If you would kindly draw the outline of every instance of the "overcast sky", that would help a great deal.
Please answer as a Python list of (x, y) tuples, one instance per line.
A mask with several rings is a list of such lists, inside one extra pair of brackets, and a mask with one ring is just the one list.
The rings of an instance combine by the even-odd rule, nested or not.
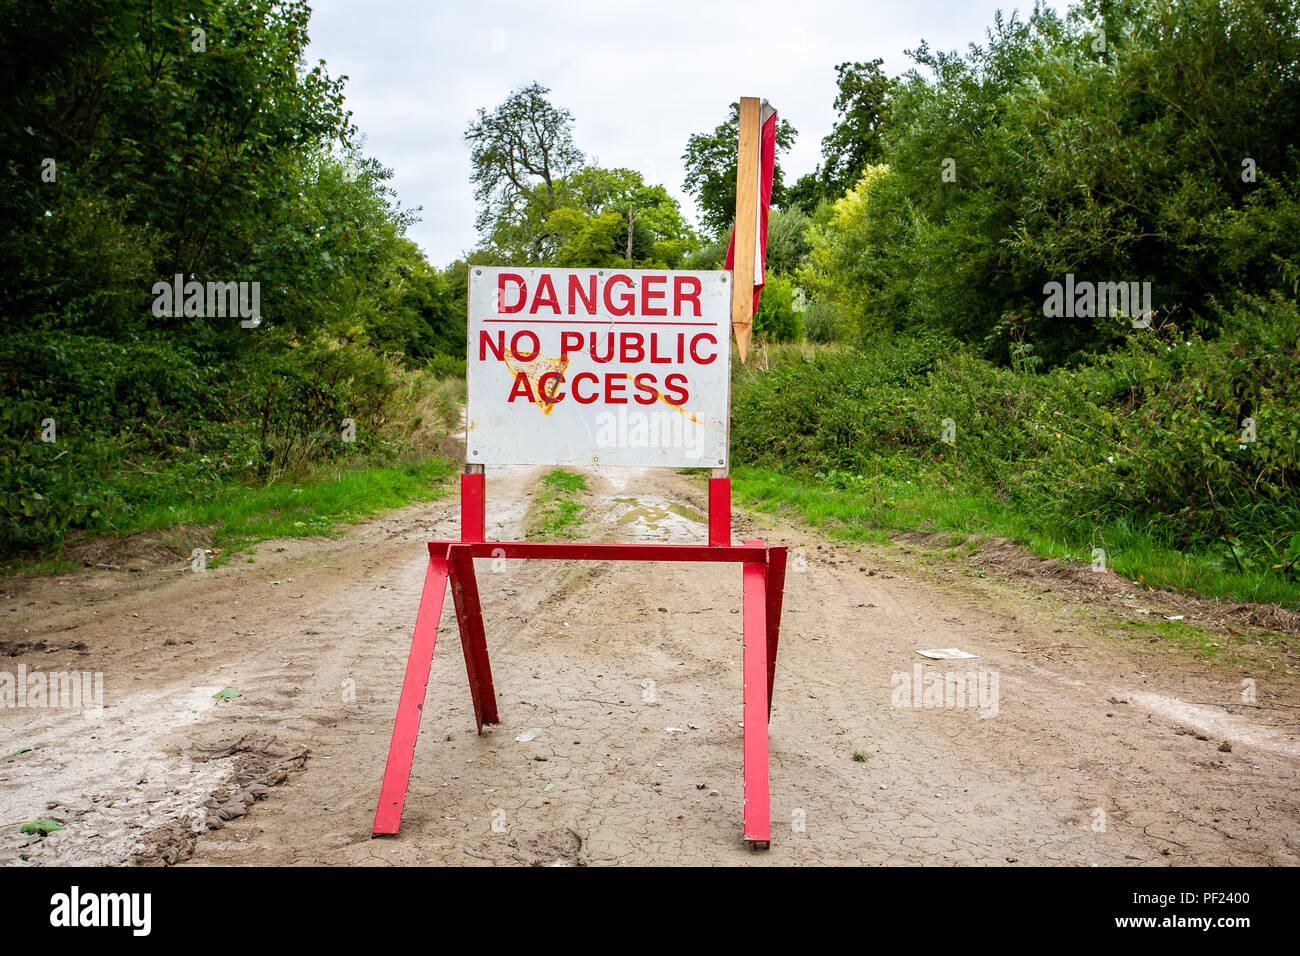
[[(325, 60), (332, 76), (347, 75), (346, 101), (366, 142), (364, 151), (396, 171), (392, 182), (404, 207), (422, 206), (421, 220), (409, 233), (435, 265), (445, 265), (477, 244), (468, 150), (461, 136), (479, 107), (493, 108), (513, 90), (536, 81), (551, 89), (551, 101), (573, 113), (575, 144), (601, 166), (633, 168), (669, 189), (693, 218), (695, 208), (683, 191), (681, 155), (690, 134), (711, 130), (725, 118), (728, 104), (743, 95), (766, 97), (800, 134), (783, 163), (787, 183), (817, 166), (821, 140), (834, 122), (835, 64), (882, 58), (891, 76), (912, 66), (904, 52), (926, 38), (934, 48), (964, 51), (970, 41), (982, 42), (995, 10), (1031, 12), (1034, 0), (750, 0), (742, 4), (702, 0), (527, 2), (445, 2), (441, 0), (313, 0), (308, 61)], [(1063, 12), (1066, 2), (1047, 4)]]

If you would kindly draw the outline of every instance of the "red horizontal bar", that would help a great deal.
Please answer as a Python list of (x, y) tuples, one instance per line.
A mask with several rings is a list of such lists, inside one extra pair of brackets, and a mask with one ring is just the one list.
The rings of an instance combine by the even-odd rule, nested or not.
[(475, 542), (458, 542), (438, 541), (429, 543), (430, 554), (445, 554), (447, 548), (469, 550), (473, 557), (482, 558), (497, 557), (527, 559), (671, 561), (690, 562), (766, 562), (768, 549), (761, 545), (730, 545), (722, 546), (671, 544), (514, 542), (487, 541)]

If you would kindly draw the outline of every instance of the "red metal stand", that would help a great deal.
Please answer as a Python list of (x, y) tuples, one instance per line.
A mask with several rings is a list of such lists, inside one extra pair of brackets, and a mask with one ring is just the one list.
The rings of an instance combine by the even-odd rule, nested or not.
[(478, 730), (499, 722), (473, 558), (722, 562), (742, 564), (744, 837), (755, 846), (766, 848), (770, 842), (770, 806), (768, 722), (772, 703), (787, 548), (766, 546), (762, 540), (747, 540), (741, 545), (730, 544), (730, 479), (709, 479), (709, 545), (512, 542), (485, 541), (484, 475), (462, 474), (462, 540), (429, 542), (430, 560), (416, 621), (373, 829), (374, 834), (397, 834), (407, 790), (436, 638), (436, 631), (450, 580)]

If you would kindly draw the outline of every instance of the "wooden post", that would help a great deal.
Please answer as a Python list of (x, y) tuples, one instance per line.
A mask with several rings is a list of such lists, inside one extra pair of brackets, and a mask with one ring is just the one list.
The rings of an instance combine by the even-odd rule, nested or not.
[(760, 164), (759, 155), (761, 128), (760, 123), (760, 99), (744, 96), (740, 101), (739, 114), (736, 209), (732, 282), (732, 324), (741, 364), (746, 363), (752, 332), (756, 242)]

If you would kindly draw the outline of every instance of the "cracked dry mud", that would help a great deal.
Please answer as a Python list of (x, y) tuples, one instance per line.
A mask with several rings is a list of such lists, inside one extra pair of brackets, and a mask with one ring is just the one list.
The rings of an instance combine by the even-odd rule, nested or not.
[[(735, 538), (760, 537), (792, 547), (771, 729), (772, 848), (753, 852), (741, 840), (740, 568), (727, 565), (478, 561), (488, 641), (503, 723), (477, 736), (450, 599), (444, 610), (400, 836), (373, 840), (369, 834), (431, 537), (455, 538), (458, 524), (454, 498), (395, 511), (330, 538), (262, 543), (255, 559), (197, 573), (92, 571), (53, 578), (5, 579), (0, 607), (0, 670), (102, 670), (106, 705), (98, 721), (56, 710), (0, 710), (0, 823), (50, 816), (67, 827), (43, 839), (0, 828), (0, 864), (386, 864), (870, 864), (1087, 865), (1296, 864), (1300, 691), (1289, 669), (1207, 663), (1158, 644), (1115, 636), (1067, 590), (1045, 595), (1042, 582), (972, 579), (949, 568), (918, 567), (912, 548), (835, 546), (772, 517), (737, 511)], [(583, 538), (703, 542), (703, 482), (670, 472), (591, 472)], [(894, 672), (997, 674), (997, 716), (973, 707), (910, 707), (890, 698)], [(518, 538), (541, 469), (488, 472), (489, 537)], [(977, 660), (922, 662), (917, 649), (961, 647)], [(1243, 677), (1257, 680), (1258, 702), (1241, 702)], [(244, 692), (233, 702), (211, 698), (228, 685)]]

